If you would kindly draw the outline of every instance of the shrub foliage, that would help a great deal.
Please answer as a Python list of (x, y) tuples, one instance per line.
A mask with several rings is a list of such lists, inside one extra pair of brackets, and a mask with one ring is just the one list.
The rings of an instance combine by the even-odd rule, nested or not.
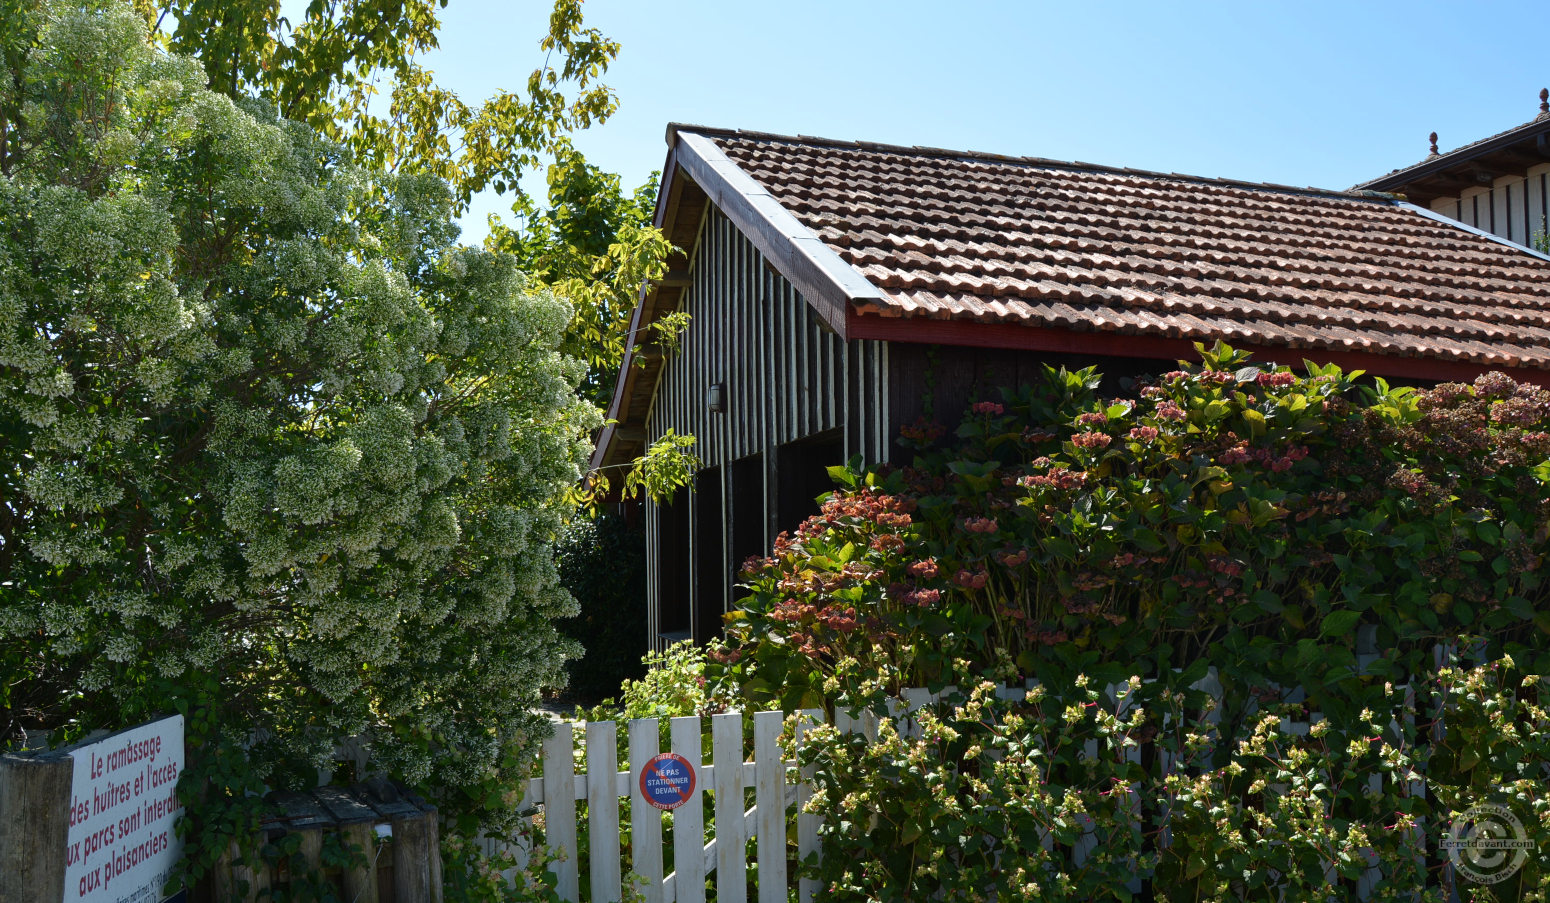
[[(1246, 353), (1201, 347), (1202, 362), (1135, 384), (1125, 398), (1100, 398), (1095, 371), (1049, 371), (1043, 384), (975, 404), (949, 443), (927, 422), (904, 431), (919, 451), (912, 465), (870, 473), (834, 468), (841, 487), (814, 517), (745, 569), (748, 595), (731, 619), (719, 676), (789, 709), (826, 703), (887, 712), (883, 697), (906, 686), (975, 687), (984, 679), (1039, 682), (1044, 698), (1025, 704), (966, 694), (935, 713), (924, 738), (887, 737), (874, 749), (833, 735), (815, 745), (829, 800), (846, 813), (850, 827), (830, 828), (824, 878), (841, 897), (916, 898), (997, 888), (1002, 895), (1123, 896), (1137, 874), (1190, 898), (1274, 895), (1263, 882), (1353, 882), (1378, 859), (1400, 887), (1441, 871), (1434, 843), (1456, 811), (1487, 791), (1510, 796), (1544, 839), (1545, 800), (1527, 781), (1546, 766), (1544, 750), (1522, 739), (1542, 727), (1538, 675), (1550, 671), (1544, 557), (1550, 522), (1550, 392), (1496, 374), (1419, 391), (1308, 363), (1306, 374), (1252, 365)], [(1440, 648), (1505, 659), (1488, 705), (1517, 714), (1480, 723), (1478, 750), (1467, 730), (1442, 736), (1438, 723), (1467, 718), (1440, 701), (1464, 690), (1466, 677), (1436, 677)], [(1085, 871), (1071, 870), (1073, 843), (1093, 830), (1100, 841)], [(1290, 735), (1280, 729), (1317, 711), (1324, 721), (1314, 734)], [(1425, 817), (1432, 858), (1415, 859), (1414, 820)], [(1223, 688), (1211, 701), (1196, 686), (1209, 673)], [(1425, 763), (1425, 793), (1411, 793), (1417, 762)]]
[(525, 282), (511, 257), (455, 246), (454, 196), (439, 178), (372, 171), (308, 128), (211, 91), (197, 61), (152, 49), (143, 20), (127, 3), (7, 3), (0, 101), (0, 667), (0, 723), (10, 740), (22, 729), (57, 731), (55, 739), (176, 709), (190, 713), (192, 831), (214, 849), (246, 823), (217, 816), (221, 799), (242, 810), (247, 790), (315, 777), (342, 736), (364, 735), (376, 766), (404, 780), (440, 785), (448, 812), (476, 812), (509, 781), (544, 725), (532, 712), (540, 686), (562, 684), (561, 662), (575, 650), (550, 623), (574, 608), (558, 581), (551, 546), (598, 414), (573, 391), (585, 367), (557, 353), (571, 310)]

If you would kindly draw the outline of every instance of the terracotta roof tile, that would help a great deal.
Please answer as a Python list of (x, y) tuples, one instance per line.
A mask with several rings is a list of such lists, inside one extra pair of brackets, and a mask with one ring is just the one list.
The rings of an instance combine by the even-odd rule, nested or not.
[(720, 149), (887, 297), (858, 304), (858, 312), (893, 317), (927, 317), (1205, 340), (1219, 337), (1282, 347), (1340, 350), (1550, 369), (1550, 260), (1450, 224), (1391, 198), (1194, 178), (1048, 161), (733, 132), (704, 131)]

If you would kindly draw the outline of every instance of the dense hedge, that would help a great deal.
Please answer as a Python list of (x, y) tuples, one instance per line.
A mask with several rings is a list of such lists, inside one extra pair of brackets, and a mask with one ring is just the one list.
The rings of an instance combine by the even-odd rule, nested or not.
[(645, 597), (645, 544), (642, 529), (632, 528), (622, 515), (604, 514), (592, 519), (579, 519), (567, 526), (555, 548), (561, 584), (577, 599), (578, 615), (557, 621), (558, 632), (580, 642), (585, 650), (581, 658), (566, 663), (571, 691), (590, 702), (619, 695), (623, 681), (642, 678), (646, 670), (641, 658), (648, 652), (646, 612), (641, 600)]
[[(734, 641), (756, 657), (739, 668), (756, 691), (780, 687), (791, 704), (817, 702), (836, 661), (889, 662), (907, 684), (942, 682), (956, 660), (1009, 665), (1024, 675), (1161, 673), (1209, 657), (1230, 685), (1336, 684), (1355, 675), (1358, 627), (1371, 626), (1381, 656), (1362, 673), (1395, 680), (1428, 669), (1436, 642), (1469, 633), (1550, 672), (1543, 639), (1550, 625), (1542, 568), (1550, 515), (1550, 392), (1494, 374), (1425, 391), (1363, 384), (1331, 367), (1300, 375), (1248, 366), (1247, 355), (1220, 347), (1199, 366), (1136, 384), (1133, 398), (1100, 400), (1096, 372), (1050, 371), (1045, 385), (975, 404), (950, 444), (924, 446), (912, 466), (865, 475), (834, 469), (849, 487), (745, 572), (749, 593), (730, 625)], [(928, 444), (930, 429), (909, 430)]]
[[(1544, 749), (1524, 739), (1544, 725), (1536, 675), (1550, 672), (1544, 557), (1550, 522), (1550, 393), (1497, 374), (1417, 392), (1310, 364), (1305, 374), (1252, 366), (1246, 355), (1218, 345), (1199, 364), (1133, 384), (1126, 398), (1099, 398), (1099, 374), (1050, 370), (1044, 384), (977, 403), (949, 442), (929, 423), (905, 431), (919, 451), (911, 466), (871, 473), (835, 468), (842, 487), (814, 518), (745, 570), (749, 594), (732, 620), (720, 678), (789, 708), (828, 703), (884, 710), (884, 696), (901, 688), (1037, 678), (1050, 695), (1040, 704), (966, 700), (939, 710), (943, 731), (866, 750), (835, 736), (815, 747), (834, 803), (859, 819), (829, 830), (830, 865), (822, 875), (837, 897), (907, 897), (993, 886), (1016, 898), (1018, 882), (999, 863), (1024, 862), (1035, 896), (1125, 895), (1114, 875), (1142, 875), (1204, 897), (1268, 893), (1252, 874), (1349, 882), (1376, 861), (1400, 883), (1412, 853), (1393, 833), (1419, 818), (1435, 836), (1468, 801), (1516, 785), (1523, 819), (1544, 829)], [(1446, 689), (1494, 673), (1494, 724), (1471, 750), (1458, 730), (1437, 741)], [(1072, 842), (1101, 810), (1110, 814), (1087, 885), (1071, 877)], [(1437, 676), (1439, 644), (1514, 663), (1466, 676)], [(1320, 738), (1287, 739), (1274, 726), (1316, 710), (1328, 720)], [(1412, 798), (1399, 779), (1418, 761), (1428, 766), (1426, 793)], [(1434, 837), (1411, 877), (1443, 875)], [(1212, 667), (1224, 688), (1216, 703), (1190, 687)], [(1126, 686), (1138, 710), (1120, 719), (1106, 685)], [(1145, 761), (1129, 762), (1122, 750), (1145, 747)], [(922, 865), (929, 850), (953, 868)], [(1172, 844), (1156, 843), (1166, 821)]]

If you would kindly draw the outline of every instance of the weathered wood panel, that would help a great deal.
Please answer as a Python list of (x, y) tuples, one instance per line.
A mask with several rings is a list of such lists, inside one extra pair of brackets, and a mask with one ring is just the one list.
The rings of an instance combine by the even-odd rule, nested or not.
[[(648, 443), (668, 432), (696, 437), (695, 453), (705, 465), (707, 475), (694, 492), (713, 493), (720, 499), (722, 550), (696, 549), (697, 516), (709, 516), (710, 509), (693, 502), (687, 531), (667, 531), (658, 506), (647, 503), (649, 628), (655, 645), (663, 645), (664, 628), (658, 596), (662, 583), (657, 551), (672, 543), (690, 545), (690, 573), (699, 573), (703, 555), (727, 562), (726, 587), (701, 587), (696, 580), (689, 607), (695, 613), (692, 634), (714, 633), (698, 621), (721, 600), (731, 601), (733, 518), (758, 517), (766, 549), (779, 531), (796, 525), (779, 523), (774, 511), (780, 446), (833, 430), (843, 430), (845, 457), (859, 453), (870, 462), (886, 461), (894, 426), (889, 420), (888, 349), (883, 342), (841, 340), (802, 296), (725, 216), (710, 206), (702, 220), (688, 266), (689, 282), (680, 307), (691, 316), (677, 353), (665, 360), (647, 420)], [(753, 455), (762, 455), (764, 498), (734, 498), (730, 464)], [(710, 411), (707, 393), (719, 384), (725, 412)]]
[(1431, 210), (1524, 246), (1531, 247), (1536, 236), (1550, 231), (1547, 213), (1550, 209), (1550, 163), (1530, 167), (1524, 174), (1499, 177), (1491, 185), (1466, 189), (1458, 195), (1437, 198), (1429, 204)]

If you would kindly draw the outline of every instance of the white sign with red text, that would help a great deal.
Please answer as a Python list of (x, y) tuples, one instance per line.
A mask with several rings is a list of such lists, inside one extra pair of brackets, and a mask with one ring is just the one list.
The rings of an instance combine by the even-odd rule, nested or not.
[(173, 826), (182, 809), (174, 791), (184, 766), (184, 718), (178, 715), (128, 730), (72, 750), (74, 772), (66, 853), (65, 903), (159, 903), (166, 880), (182, 850)]

